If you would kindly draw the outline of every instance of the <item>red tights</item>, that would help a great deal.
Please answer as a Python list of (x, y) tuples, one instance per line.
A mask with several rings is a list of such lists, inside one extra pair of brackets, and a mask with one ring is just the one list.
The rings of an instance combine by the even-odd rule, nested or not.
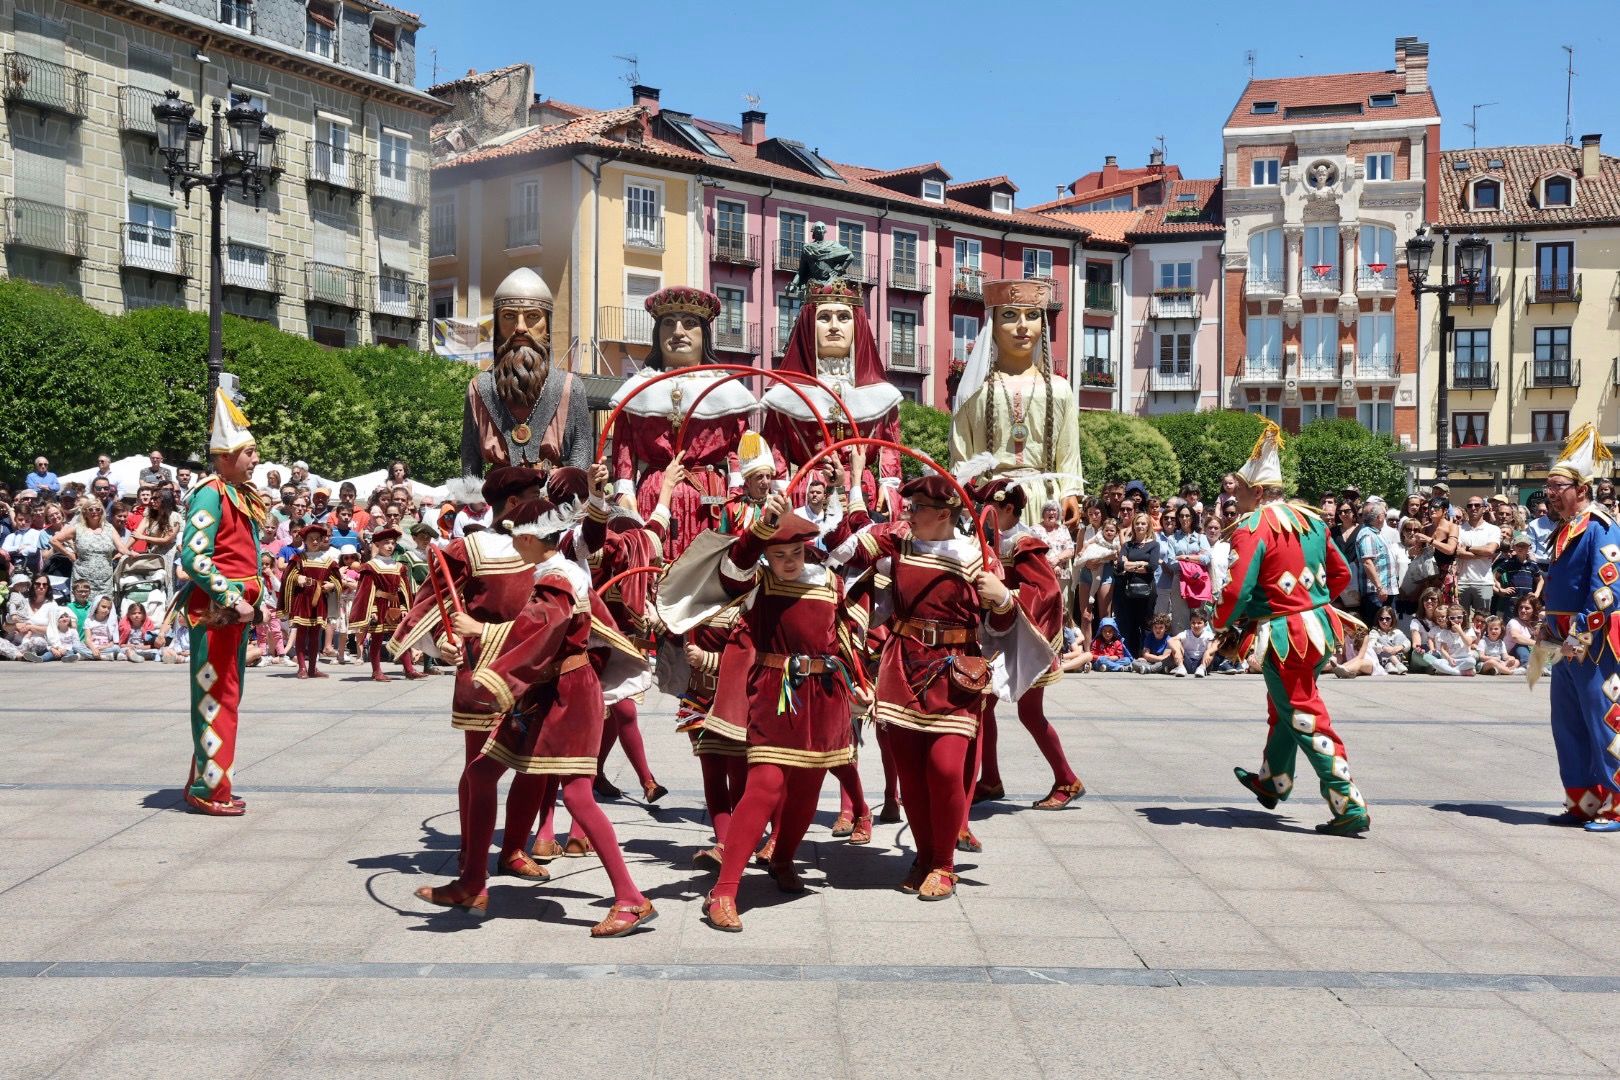
[(871, 814), (871, 809), (864, 796), (862, 780), (856, 762), (852, 762), (829, 770), (840, 786), (840, 813), (854, 818), (859, 818)]
[(733, 816), (742, 798), (748, 773), (746, 758), (711, 754), (698, 754), (702, 777), (705, 802), (711, 819), (716, 845), (724, 846)]
[[(546, 782), (555, 778), (542, 775), (520, 773), (515, 775), (510, 785), (505, 806), (505, 822), (500, 856), (502, 860), (525, 849), (528, 836), (538, 816)], [(482, 846), (475, 845), (468, 831), (469, 810), (472, 791), (471, 768), (489, 737), (488, 731), (464, 731), (465, 739), (466, 763), (458, 788), (458, 807), (463, 829), (458, 869), (463, 878), (468, 877), (469, 863), (477, 863), (481, 875), (487, 868), (487, 854), (493, 835), (485, 836)]]
[(598, 775), (605, 775), (604, 766), (607, 757), (616, 742), (622, 745), (626, 756), (644, 789), (656, 781), (648, 763), (641, 733), (639, 729), (637, 703), (628, 698), (615, 703), (610, 707), (603, 729), (598, 758)]
[(895, 757), (902, 805), (915, 842), (919, 868), (953, 870), (956, 838), (965, 818), (967, 795), (963, 782), (969, 739), (960, 734), (931, 734), (891, 725), (890, 738)]
[(320, 652), (323, 628), (301, 626), (296, 628), (295, 635), (294, 651), (298, 672), (309, 677), (317, 676), (317, 662)]
[[(381, 664), (385, 641), (385, 634), (373, 632), (369, 637), (369, 657), (374, 677), (382, 676)], [(407, 650), (401, 653), (399, 660), (407, 677), (414, 677), (416, 673), (410, 651)]]
[[(1021, 723), (1031, 736), (1053, 773), (1054, 785), (1071, 785), (1078, 779), (1067, 759), (1059, 735), (1044, 713), (1044, 687), (1036, 687), (1027, 691), (1017, 703), (1018, 716)], [(981, 780), (987, 786), (1000, 786), (1002, 782), (996, 753), (997, 733), (994, 710), (988, 708), (981, 720), (982, 761)]]
[(791, 866), (795, 852), (814, 818), (825, 770), (760, 763), (748, 766), (744, 795), (736, 808), (728, 830), (731, 842), (726, 845), (718, 882), (713, 891), (715, 896), (736, 897), (742, 873), (763, 835), (766, 823), (775, 817), (780, 806), (777, 840), (772, 860), (772, 866)]
[[(595, 803), (589, 776), (561, 777), (562, 798), (571, 815), (595, 848), (610, 879), (617, 904), (640, 905), (644, 898), (631, 879), (611, 824)], [(497, 783), (507, 767), (496, 760), (480, 755), (469, 764), (464, 774), (468, 794), (464, 831), (468, 852), (486, 852), (493, 840)], [(457, 882), (457, 892), (462, 895), (477, 895), (487, 883), (487, 859), (469, 858)], [(540, 788), (545, 777), (537, 774), (518, 778), (535, 781), (534, 789)], [(512, 851), (521, 850), (520, 845), (513, 845)]]

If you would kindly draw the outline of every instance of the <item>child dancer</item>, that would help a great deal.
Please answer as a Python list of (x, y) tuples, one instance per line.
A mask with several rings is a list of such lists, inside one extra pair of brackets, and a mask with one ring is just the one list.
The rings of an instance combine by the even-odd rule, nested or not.
[[(372, 681), (387, 682), (391, 679), (380, 669), (384, 642), (397, 628), (412, 602), (412, 587), (404, 564), (394, 558), (396, 544), (401, 534), (397, 528), (388, 527), (374, 532), (371, 541), (373, 557), (360, 567), (358, 584), (349, 617), (349, 629), (357, 635), (369, 634), (367, 650), (372, 669)], [(408, 649), (399, 656), (407, 679), (419, 678)]]
[(323, 635), (338, 592), (338, 560), (328, 547), (329, 531), (324, 524), (315, 523), (303, 527), (298, 535), (304, 550), (290, 560), (281, 588), (280, 607), (293, 631), (295, 655), (299, 679), (329, 677), (317, 668)]

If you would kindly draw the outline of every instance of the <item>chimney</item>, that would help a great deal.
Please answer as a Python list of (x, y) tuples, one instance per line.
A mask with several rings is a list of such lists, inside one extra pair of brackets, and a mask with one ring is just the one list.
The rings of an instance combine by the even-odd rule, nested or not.
[(1155, 169), (1162, 169), (1164, 164), (1164, 153), (1156, 147), (1150, 154), (1148, 166)]
[(1117, 155), (1107, 155), (1100, 175), (1100, 187), (1106, 187), (1118, 182)]
[(1600, 146), (1601, 140), (1601, 134), (1589, 134), (1580, 136), (1581, 157), (1580, 174), (1582, 178), (1595, 178), (1600, 174), (1601, 164)]
[(1429, 91), (1428, 73), (1429, 47), (1427, 43), (1412, 40), (1405, 45), (1405, 92), (1410, 95), (1422, 94)]
[(1397, 37), (1395, 41), (1395, 74), (1405, 75), (1407, 68), (1407, 47), (1417, 39), (1410, 37)]
[(766, 140), (766, 125), (767, 113), (757, 110), (748, 110), (741, 113), (742, 140), (745, 145), (756, 146)]
[(651, 116), (656, 116), (660, 109), (660, 89), (638, 84), (631, 87), (632, 93), (633, 105), (645, 107)]

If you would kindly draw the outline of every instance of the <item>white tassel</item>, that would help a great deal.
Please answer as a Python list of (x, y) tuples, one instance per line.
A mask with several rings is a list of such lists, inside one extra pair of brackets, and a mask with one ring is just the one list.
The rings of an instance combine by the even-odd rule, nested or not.
[(447, 497), (460, 507), (483, 501), (482, 488), (484, 483), (478, 477), (464, 476), (448, 480), (445, 485)]
[(986, 451), (975, 455), (961, 462), (952, 469), (952, 475), (959, 483), (965, 486), (972, 481), (995, 466), (996, 458), (992, 452)]

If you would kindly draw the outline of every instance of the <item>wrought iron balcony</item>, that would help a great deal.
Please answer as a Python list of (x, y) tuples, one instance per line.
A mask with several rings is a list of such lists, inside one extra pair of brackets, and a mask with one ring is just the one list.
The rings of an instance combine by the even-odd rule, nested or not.
[(1355, 356), (1353, 372), (1355, 379), (1363, 382), (1388, 381), (1397, 380), (1400, 366), (1400, 356), (1393, 354), (1369, 354)]
[(784, 356), (789, 341), (792, 335), (792, 326), (782, 326), (778, 325), (772, 333), (772, 356), (777, 358)]
[(860, 252), (855, 252), (846, 267), (843, 275), (845, 280), (870, 285), (877, 281), (878, 273), (878, 257), (874, 254), (870, 255)]
[(1581, 381), (1581, 361), (1577, 358), (1557, 357), (1550, 359), (1533, 359), (1527, 370), (1527, 386), (1532, 389), (1578, 388)]
[(144, 223), (124, 222), (122, 229), (121, 267), (181, 278), (190, 278), (193, 272), (192, 253), (192, 238), (189, 234)]
[[(536, 212), (527, 212), (515, 215), (511, 215), (506, 218), (506, 246), (507, 250), (540, 246), (540, 215)], [(448, 250), (440, 251), (438, 245), (434, 245), (433, 255), (454, 255), (454, 238), (451, 237)]]
[(626, 307), (604, 306), (599, 309), (600, 340), (625, 344), (652, 345), (655, 319), (642, 307)]
[(1248, 356), (1243, 359), (1241, 379), (1245, 382), (1252, 384), (1281, 384), (1283, 380), (1283, 361), (1280, 355), (1271, 355), (1267, 356)]
[(898, 290), (926, 294), (932, 290), (928, 278), (928, 266), (914, 257), (908, 259), (891, 259), (889, 263), (889, 287)]
[(1284, 273), (1278, 269), (1262, 270), (1251, 268), (1245, 274), (1245, 297), (1282, 297), (1285, 292)]
[(1557, 274), (1538, 274), (1530, 280), (1528, 302), (1534, 304), (1554, 304), (1562, 302), (1580, 302), (1582, 287), (1580, 274), (1559, 273)]
[(1493, 391), (1498, 388), (1498, 365), (1492, 361), (1457, 360), (1453, 363), (1451, 387), (1456, 390), (1473, 391), (1480, 390)]
[(375, 314), (416, 321), (421, 320), (425, 314), (427, 289), (425, 283), (399, 275), (372, 275), (371, 280), (371, 311)]
[(3, 96), (8, 108), (23, 106), (76, 119), (87, 118), (87, 76), (85, 72), (51, 61), (13, 52), (5, 54)]
[(777, 240), (774, 246), (773, 266), (777, 271), (792, 272), (797, 271), (804, 246), (804, 240)]
[(1396, 271), (1393, 265), (1382, 263), (1362, 264), (1358, 269), (1357, 280), (1357, 288), (1359, 293), (1386, 293), (1393, 294), (1397, 288), (1397, 280)]
[(985, 276), (981, 269), (965, 267), (957, 267), (953, 269), (952, 297), (979, 301), (983, 301), (983, 287)]
[(131, 132), (157, 138), (157, 129), (152, 107), (165, 99), (160, 92), (130, 85), (119, 86), (119, 131)]
[(755, 235), (750, 235), (739, 232), (723, 231), (712, 235), (710, 253), (712, 262), (725, 265), (752, 267), (760, 264), (760, 238)]
[(627, 250), (636, 251), (661, 252), (665, 250), (665, 233), (663, 219), (652, 221), (626, 222), (624, 229), (624, 245)]
[(1196, 391), (1200, 385), (1198, 366), (1170, 365), (1157, 364), (1149, 371), (1149, 389), (1154, 392), (1185, 392)]
[(307, 141), (306, 160), (307, 167), (306, 178), (308, 182), (324, 184), (337, 189), (358, 192), (364, 191), (366, 179), (366, 158), (364, 154), (351, 149), (346, 145), (338, 145), (311, 139)]
[(1457, 306), (1494, 306), (1500, 303), (1500, 275), (1494, 274), (1477, 283), (1472, 292), (1464, 289), (1457, 292), (1452, 302), (1454, 311)]
[(222, 286), (279, 296), (285, 292), (286, 278), (285, 258), (282, 254), (249, 245), (231, 243), (227, 245)]
[(374, 165), (371, 194), (374, 200), (384, 200), (408, 207), (419, 207), (425, 204), (428, 187), (427, 171), (417, 166), (397, 163), (386, 158), (379, 158)]
[(731, 321), (723, 314), (714, 325), (714, 337), (716, 351), (753, 356), (759, 354), (758, 337), (758, 328), (754, 324)]
[(1155, 319), (1201, 319), (1201, 296), (1189, 290), (1174, 289), (1156, 290), (1149, 299), (1149, 317)]
[(1302, 268), (1300, 290), (1301, 296), (1335, 296), (1339, 294), (1341, 274), (1339, 266), (1328, 264), (1316, 264)]
[(1117, 385), (1117, 376), (1112, 359), (1092, 357), (1083, 359), (1078, 371), (1079, 384), (1083, 387), (1111, 389)]
[(357, 269), (309, 260), (305, 265), (307, 300), (313, 303), (321, 303), (353, 310), (360, 310), (365, 302), (366, 282), (365, 275)]
[(1111, 314), (1117, 309), (1117, 292), (1113, 282), (1089, 282), (1085, 283), (1084, 306), (1087, 312)]
[(1310, 384), (1323, 384), (1337, 382), (1339, 378), (1338, 360), (1336, 356), (1325, 356), (1321, 357), (1300, 355), (1297, 360), (1296, 377), (1300, 382)]
[(76, 259), (85, 258), (87, 246), (87, 212), (28, 199), (11, 198), (6, 200), (5, 241), (7, 245), (61, 254)]
[(888, 366), (891, 371), (912, 374), (927, 374), (930, 370), (927, 353), (927, 344), (915, 341), (890, 341), (888, 349)]
[(1064, 305), (1064, 298), (1061, 281), (1054, 276), (1048, 275), (1036, 275), (1026, 274), (1025, 279), (1045, 282), (1051, 289), (1047, 305), (1048, 311), (1057, 311), (1062, 309)]

